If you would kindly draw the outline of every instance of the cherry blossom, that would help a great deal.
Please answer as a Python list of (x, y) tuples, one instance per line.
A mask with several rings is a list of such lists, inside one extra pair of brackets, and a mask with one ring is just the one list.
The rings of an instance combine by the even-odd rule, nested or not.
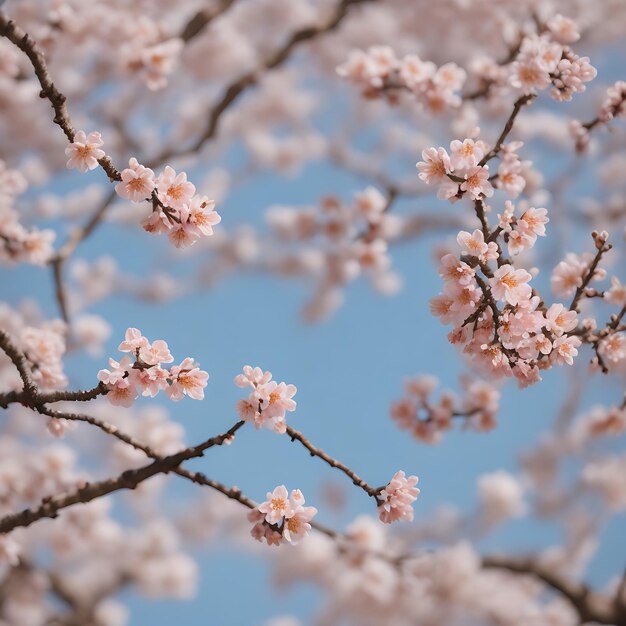
[(252, 422), (258, 430), (262, 427), (270, 429), (280, 434), (284, 433), (286, 429), (285, 412), (296, 410), (296, 402), (292, 399), (298, 389), (293, 385), (272, 380), (272, 374), (268, 371), (263, 372), (259, 367), (244, 366), (243, 374), (238, 375), (234, 381), (236, 385), (243, 388), (248, 386), (252, 387), (252, 391), (246, 400), (240, 400), (237, 404), (237, 412), (242, 420)]
[(400, 470), (394, 474), (391, 480), (383, 490), (380, 495), (379, 516), (382, 522), (388, 524), (400, 520), (413, 521), (413, 509), (412, 504), (417, 498), (420, 492), (416, 486), (419, 480), (417, 476), (412, 476), (406, 477), (404, 471)]
[(74, 139), (65, 150), (65, 154), (69, 157), (67, 164), (68, 169), (76, 168), (83, 173), (98, 167), (98, 161), (105, 156), (105, 152), (100, 148), (104, 143), (99, 132), (95, 131), (87, 135), (80, 129), (75, 135)]
[(271, 492), (267, 492), (267, 500), (248, 513), (248, 520), (254, 524), (251, 532), (252, 536), (259, 541), (265, 540), (268, 545), (278, 545), (282, 543), (296, 544), (307, 536), (311, 528), (310, 522), (317, 513), (316, 507), (304, 506), (305, 500), (300, 490), (296, 489), (289, 493), (284, 485), (279, 485)]
[(122, 182), (118, 183), (115, 188), (117, 193), (123, 198), (136, 202), (140, 202), (149, 198), (155, 186), (154, 173), (151, 169), (139, 164), (136, 158), (132, 157), (129, 161), (129, 167), (121, 171), (121, 176)]

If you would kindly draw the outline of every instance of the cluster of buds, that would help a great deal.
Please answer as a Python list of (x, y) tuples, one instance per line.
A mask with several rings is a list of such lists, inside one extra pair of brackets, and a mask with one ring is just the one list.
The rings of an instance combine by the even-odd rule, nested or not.
[(109, 369), (99, 370), (98, 378), (107, 388), (106, 396), (111, 404), (130, 407), (139, 395), (154, 397), (162, 389), (172, 401), (178, 401), (186, 395), (193, 399), (202, 400), (209, 376), (207, 372), (201, 370), (192, 358), (187, 357), (178, 365), (174, 365), (167, 369), (161, 366), (165, 363), (170, 363), (174, 360), (165, 341), (159, 339), (151, 343), (137, 328), (130, 328), (126, 330), (125, 339), (119, 346), (120, 351), (128, 354), (119, 361), (109, 358)]
[(576, 56), (566, 44), (575, 42), (579, 36), (575, 26), (572, 21), (559, 15), (557, 19), (552, 19), (547, 30), (539, 35), (526, 37), (522, 42), (519, 53), (511, 66), (510, 85), (527, 93), (534, 93), (552, 86), (550, 96), (557, 101), (570, 101), (575, 93), (583, 93), (586, 88), (585, 83), (595, 78), (597, 71), (589, 62), (589, 58)]
[(414, 475), (406, 477), (405, 472), (401, 470), (394, 474), (391, 480), (377, 496), (379, 517), (382, 522), (387, 524), (402, 520), (407, 521), (413, 521), (414, 514), (412, 505), (421, 491), (416, 486), (420, 478)]
[(250, 534), (259, 541), (264, 541), (269, 545), (279, 545), (283, 543), (289, 543), (296, 544), (305, 537), (311, 529), (311, 520), (318, 513), (315, 507), (304, 506), (305, 500), (301, 491), (297, 489), (292, 490), (291, 495), (283, 484), (266, 494), (267, 500), (248, 513), (248, 520), (254, 524)]
[[(533, 246), (538, 236), (545, 235), (546, 209), (526, 209), (520, 218), (514, 218), (514, 207), (508, 202), (493, 236), (477, 229), (473, 234), (461, 231), (457, 239), (461, 249), (461, 256), (449, 254), (442, 257), (439, 272), (444, 280), (444, 293), (431, 300), (431, 311), (445, 323), (453, 323), (454, 329), (449, 336), (450, 342), (464, 346), (464, 351), (482, 364), (490, 375), (498, 377), (515, 375), (521, 387), (540, 381), (539, 370), (565, 364), (571, 365), (581, 343), (575, 299), (569, 309), (559, 302), (547, 307), (529, 284), (532, 277), (528, 270), (516, 268), (508, 259), (503, 258), (495, 242), (501, 233), (512, 254)], [(565, 295), (580, 288), (587, 273), (586, 282), (604, 276), (604, 272), (596, 268), (597, 263), (578, 263), (576, 267), (564, 261), (556, 269), (552, 279), (553, 286), (560, 286), (559, 293)], [(610, 249), (604, 234), (594, 233), (594, 239), (600, 255)], [(495, 269), (488, 264), (493, 261), (498, 261)]]
[(26, 190), (27, 182), (19, 171), (7, 168), (5, 162), (0, 159), (0, 262), (7, 263), (27, 262), (37, 265), (45, 265), (53, 255), (52, 243), (55, 238), (55, 232), (49, 229), (25, 228), (20, 221), (20, 214), (14, 207), (15, 199)]
[(275, 206), (268, 211), (267, 221), (280, 239), (289, 242), (304, 242), (312, 244), (299, 253), (286, 255), (274, 263), (278, 271), (291, 274), (306, 271), (319, 275), (318, 286), (314, 298), (307, 308), (307, 317), (313, 319), (321, 317), (340, 303), (343, 287), (361, 276), (366, 277), (376, 290), (386, 295), (394, 293), (399, 288), (399, 278), (393, 271), (388, 250), (388, 241), (399, 233), (400, 224), (397, 217), (387, 214), (389, 199), (374, 187), (367, 187), (363, 191), (356, 193), (352, 202), (342, 202), (338, 197), (328, 196), (322, 199), (320, 209), (307, 207), (300, 209), (284, 206)]
[(405, 382), (405, 396), (392, 404), (390, 409), (391, 417), (400, 429), (410, 431), (417, 440), (431, 444), (440, 442), (444, 432), (451, 429), (455, 418), (462, 419), (466, 427), (482, 432), (490, 430), (496, 425), (495, 416), (499, 406), (500, 392), (487, 382), (478, 379), (472, 380), (465, 378), (461, 381), (464, 388), (464, 395), (460, 400), (450, 391), (443, 391), (438, 400), (433, 400), (432, 395), (438, 384), (437, 377), (425, 375), (411, 378)]
[[(142, 226), (148, 232), (158, 234), (166, 234), (172, 244), (179, 248), (191, 246), (199, 239), (213, 234), (213, 227), (221, 221), (220, 215), (214, 210), (215, 202), (204, 195), (197, 195), (195, 186), (188, 180), (185, 172), (178, 173), (168, 165), (157, 178), (153, 170), (140, 164), (133, 156), (129, 161), (129, 166), (116, 175), (118, 181), (115, 188), (119, 196), (135, 203), (150, 202), (153, 210)], [(93, 132), (88, 135), (80, 129), (75, 135), (74, 140), (65, 150), (68, 157), (67, 168), (76, 168), (83, 172), (95, 169), (107, 157), (101, 147), (104, 143), (99, 132)]]
[(455, 202), (467, 193), (474, 200), (493, 197), (495, 187), (502, 189), (512, 198), (516, 198), (524, 189), (526, 185), (525, 171), (531, 163), (521, 161), (516, 151), (523, 146), (523, 142), (512, 142), (501, 146), (500, 162), (497, 172), (491, 176), (487, 161), (496, 154), (490, 153), (489, 146), (482, 140), (469, 137), (462, 140), (453, 140), (450, 144), (450, 153), (443, 147), (430, 147), (422, 151), (422, 160), (416, 164), (419, 174), (419, 178), (427, 184), (439, 184), (438, 197)]
[(270, 429), (277, 433), (282, 434), (286, 433), (286, 425), (285, 416), (287, 411), (295, 411), (296, 403), (293, 398), (297, 391), (296, 386), (282, 382), (278, 383), (272, 379), (272, 373), (257, 367), (246, 366), (243, 367), (243, 373), (235, 377), (234, 382), (240, 388), (251, 387), (252, 390), (247, 399), (239, 400), (236, 406), (237, 413), (242, 420), (252, 423), (258, 430), (262, 427)]
[(396, 55), (393, 49), (387, 46), (372, 46), (367, 51), (353, 50), (350, 54), (348, 60), (337, 68), (337, 73), (363, 87), (365, 97), (375, 98), (385, 94), (391, 102), (396, 101), (400, 92), (407, 91), (414, 95), (425, 108), (435, 113), (439, 113), (449, 108), (457, 107), (462, 103), (458, 93), (463, 86), (466, 78), (466, 72), (454, 63), (448, 63), (440, 67), (429, 61), (424, 61), (414, 54), (409, 54), (400, 59)]

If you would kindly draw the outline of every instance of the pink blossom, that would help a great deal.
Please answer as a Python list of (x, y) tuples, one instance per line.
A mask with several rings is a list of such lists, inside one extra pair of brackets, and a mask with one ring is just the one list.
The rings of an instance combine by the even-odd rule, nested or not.
[[(337, 74), (341, 76), (357, 82), (370, 83), (377, 75), (377, 69), (368, 54), (361, 50), (352, 50), (348, 56), (348, 60), (337, 68)], [(380, 86), (380, 81), (376, 84)]]
[(390, 523), (400, 520), (413, 521), (413, 511), (412, 504), (417, 498), (420, 492), (416, 486), (419, 480), (417, 476), (412, 476), (406, 477), (404, 471), (400, 470), (392, 477), (392, 479), (379, 495), (378, 498), (381, 502), (378, 507), (379, 517), (383, 523)]
[(518, 221), (516, 226), (518, 230), (535, 240), (537, 236), (545, 236), (546, 232), (545, 225), (550, 221), (547, 215), (547, 210), (544, 208), (535, 208), (531, 207), (525, 211)]
[(168, 381), (169, 373), (158, 365), (146, 368), (134, 368), (129, 371), (129, 379), (131, 383), (140, 388), (143, 396), (155, 397), (161, 389), (168, 389)]
[(516, 305), (522, 300), (527, 300), (531, 294), (531, 288), (527, 283), (531, 280), (532, 276), (526, 271), (522, 269), (515, 269), (510, 265), (503, 265), (494, 272), (494, 276), (488, 281), (492, 289), (493, 296), (498, 300), (505, 301), (509, 304)]
[(564, 365), (562, 364), (572, 365), (574, 357), (576, 357), (578, 353), (577, 349), (581, 344), (581, 340), (577, 337), (564, 335), (555, 339), (553, 343), (553, 350), (550, 355), (550, 358), (552, 362), (558, 365)]
[(465, 180), (460, 185), (461, 191), (468, 191), (473, 199), (479, 199), (484, 196), (487, 197), (491, 197), (495, 191), (488, 179), (489, 177), (489, 169), (487, 165), (483, 166), (477, 166), (470, 168), (464, 176)]
[(451, 162), (447, 152), (443, 147), (436, 149), (432, 147), (423, 150), (422, 155), (423, 161), (418, 162), (416, 166), (420, 173), (418, 177), (427, 184), (448, 180), (447, 175), (452, 172)]
[(626, 358), (626, 337), (622, 334), (618, 334), (614, 333), (601, 340), (598, 346), (598, 350), (603, 359), (607, 360), (612, 363), (618, 363)]
[(444, 90), (457, 91), (462, 88), (467, 75), (465, 71), (455, 63), (450, 62), (440, 66), (433, 78), (433, 83)]
[(142, 348), (149, 346), (148, 339), (144, 337), (139, 329), (135, 328), (127, 328), (125, 335), (125, 340), (118, 345), (118, 350), (122, 352), (130, 352), (135, 353)]
[(560, 14), (556, 14), (547, 21), (547, 26), (555, 40), (562, 44), (570, 44), (580, 40), (580, 35), (576, 23), (572, 20)]
[(174, 360), (169, 350), (168, 345), (164, 340), (157, 340), (150, 344), (141, 346), (139, 350), (139, 358), (145, 363), (149, 365), (157, 365), (161, 363), (168, 363)]
[(108, 401), (115, 406), (131, 407), (138, 396), (137, 388), (127, 379), (122, 379), (113, 385), (109, 385), (109, 389), (106, 396)]
[(457, 237), (457, 241), (462, 250), (463, 254), (467, 254), (471, 256), (482, 257), (488, 250), (488, 246), (485, 242), (483, 232), (476, 228), (471, 234), (465, 231), (460, 231)]
[(262, 427), (270, 429), (279, 434), (284, 434), (286, 430), (285, 413), (296, 409), (296, 402), (292, 399), (298, 389), (293, 385), (271, 380), (272, 376), (270, 372), (264, 372), (259, 368), (253, 368), (245, 365), (243, 374), (238, 375), (235, 379), (235, 384), (241, 387), (251, 386), (253, 390), (246, 400), (240, 400), (236, 407), (240, 419), (253, 423), (257, 429)]
[(209, 200), (207, 196), (194, 196), (189, 203), (188, 212), (188, 222), (194, 226), (203, 236), (209, 236), (213, 234), (213, 226), (221, 222), (221, 216), (214, 210), (215, 204), (214, 200)]
[(155, 186), (154, 173), (151, 169), (145, 167), (139, 164), (136, 158), (132, 157), (129, 161), (129, 167), (121, 171), (121, 175), (122, 181), (116, 185), (115, 190), (121, 197), (135, 202), (140, 202), (149, 198)]
[(355, 211), (366, 219), (371, 222), (378, 222), (387, 205), (387, 199), (377, 188), (369, 186), (363, 191), (355, 195)]
[(550, 84), (550, 79), (549, 70), (546, 69), (544, 64), (537, 58), (533, 56), (527, 56), (520, 58), (512, 64), (512, 74), (510, 80), (511, 85), (528, 93), (533, 91), (546, 89)]
[(111, 358), (108, 361), (110, 369), (104, 369), (100, 370), (97, 376), (98, 380), (109, 386), (115, 385), (127, 376), (129, 371), (132, 367), (132, 362), (129, 356), (125, 356), (118, 362)]
[(289, 493), (284, 485), (279, 485), (272, 492), (268, 492), (266, 496), (266, 501), (259, 505), (258, 510), (265, 515), (265, 520), (270, 524), (277, 524), (281, 522), (284, 517), (291, 517), (294, 512), (293, 504), (289, 497)]
[(512, 153), (506, 153), (499, 163), (498, 170), (498, 176), (496, 180), (496, 186), (506, 191), (510, 197), (515, 198), (523, 191), (526, 185), (526, 180), (522, 174), (522, 164), (516, 154)]
[(317, 514), (317, 508), (309, 506), (307, 507), (299, 506), (293, 510), (292, 516), (286, 516), (283, 532), (283, 538), (294, 545), (306, 537), (311, 528), (310, 520)]
[(167, 165), (156, 181), (156, 185), (158, 192), (158, 198), (163, 204), (179, 211), (184, 205), (189, 203), (195, 192), (195, 187), (192, 183), (187, 181), (187, 176), (185, 172), (177, 174), (175, 170)]
[(172, 225), (168, 232), (168, 240), (177, 248), (184, 248), (192, 245), (200, 238), (200, 232), (195, 223), (189, 220), (189, 210), (185, 207), (180, 208), (180, 222), (172, 224)]
[(271, 372), (267, 371), (263, 372), (261, 368), (247, 365), (243, 367), (243, 374), (240, 374), (235, 377), (234, 381), (237, 386), (243, 388), (247, 386), (256, 387), (260, 385), (263, 385), (271, 380), (272, 376)]
[(424, 62), (418, 56), (413, 54), (409, 54), (404, 56), (401, 61), (399, 73), (400, 78), (409, 89), (414, 90), (423, 89), (425, 81), (432, 79), (436, 70), (436, 66), (431, 62)]
[(462, 286), (466, 286), (475, 283), (474, 279), (475, 273), (474, 269), (451, 254), (448, 254), (441, 258), (441, 264), (438, 271), (445, 281), (457, 282)]
[(142, 222), (142, 226), (146, 232), (153, 234), (160, 234), (169, 233), (172, 228), (172, 222), (164, 212), (160, 208), (152, 211), (146, 219)]
[(296, 403), (293, 398), (297, 391), (296, 385), (288, 384), (282, 382), (278, 383), (271, 381), (261, 386), (257, 390), (258, 397), (263, 407), (264, 416), (273, 417), (284, 416), (285, 411), (294, 411), (296, 407)]
[(605, 291), (603, 297), (604, 301), (615, 306), (623, 306), (626, 302), (626, 285), (623, 285), (617, 277), (611, 277), (611, 287)]
[(454, 169), (470, 169), (476, 167), (484, 155), (484, 151), (481, 142), (475, 143), (472, 138), (467, 138), (463, 141), (457, 140), (453, 140), (450, 145), (451, 155), (450, 160)]
[(87, 136), (84, 131), (80, 130), (74, 135), (74, 141), (65, 149), (65, 153), (69, 158), (66, 165), (68, 169), (76, 168), (83, 173), (98, 167), (98, 160), (105, 156), (105, 152), (99, 148), (103, 143), (100, 132), (92, 132)]
[(574, 329), (577, 325), (578, 321), (578, 315), (576, 311), (572, 311), (565, 309), (564, 304), (556, 303), (551, 305), (545, 314), (546, 322), (546, 329), (558, 336), (559, 336)]
[(207, 385), (209, 374), (199, 368), (192, 358), (188, 357), (182, 361), (180, 365), (171, 367), (169, 373), (169, 377), (172, 381), (165, 391), (169, 398), (175, 401), (182, 399), (184, 395), (188, 395), (191, 399), (200, 400), (204, 399), (204, 389)]

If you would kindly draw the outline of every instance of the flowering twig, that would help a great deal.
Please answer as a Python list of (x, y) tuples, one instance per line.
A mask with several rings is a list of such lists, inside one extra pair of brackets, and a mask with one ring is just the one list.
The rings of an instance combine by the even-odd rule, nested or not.
[(368, 496), (376, 498), (378, 503), (378, 496), (384, 487), (375, 488), (371, 486), (362, 479), (352, 470), (344, 464), (335, 459), (319, 448), (315, 446), (300, 432), (287, 425), (286, 433), (292, 441), (297, 441), (303, 445), (309, 452), (311, 456), (315, 456), (321, 459), (333, 468), (337, 468), (349, 477), (355, 485), (362, 489)]
[(599, 233), (595, 231), (592, 234), (597, 251), (595, 256), (584, 275), (580, 285), (576, 290), (575, 294), (571, 303), (569, 309), (573, 311), (579, 311), (578, 305), (581, 298), (585, 293), (585, 290), (589, 283), (593, 278), (597, 267), (604, 254), (612, 249), (612, 245), (607, 243), (607, 238), (604, 233)]
[(521, 96), (515, 101), (513, 109), (509, 117), (506, 122), (504, 127), (493, 148), (479, 161), (478, 165), (482, 167), (493, 158), (498, 155), (506, 139), (512, 130), (516, 119), (522, 108), (536, 98), (536, 94), (526, 94)]
[[(56, 87), (51, 79), (43, 53), (33, 39), (10, 19), (4, 12), (0, 11), (0, 35), (4, 36), (27, 55), (32, 65), (41, 87), (40, 97), (44, 98), (49, 100), (55, 113), (53, 120), (62, 130), (70, 143), (74, 141), (75, 132), (70, 120), (66, 104), (66, 98)], [(105, 156), (97, 161), (112, 182), (121, 180), (120, 173), (113, 165), (109, 157)]]
[(332, 31), (337, 28), (346, 16), (351, 6), (377, 0), (341, 0), (326, 23), (322, 25), (305, 27), (293, 33), (286, 43), (264, 61), (259, 68), (246, 73), (226, 87), (221, 97), (210, 111), (205, 129), (198, 139), (189, 147), (178, 150), (173, 148), (165, 149), (152, 160), (150, 161), (149, 166), (154, 167), (168, 160), (199, 151), (207, 141), (212, 140), (218, 129), (219, 123), (224, 112), (250, 87), (256, 84), (262, 71), (272, 70), (279, 67), (289, 59), (294, 49), (302, 42), (311, 40), (318, 36)]
[(127, 489), (134, 489), (142, 482), (156, 475), (175, 471), (183, 461), (203, 456), (204, 452), (212, 447), (221, 445), (226, 441), (230, 440), (234, 434), (243, 424), (239, 422), (223, 434), (210, 438), (196, 446), (188, 448), (178, 453), (158, 458), (148, 465), (135, 469), (126, 471), (116, 477), (94, 483), (87, 483), (73, 492), (54, 495), (45, 499), (36, 507), (26, 509), (18, 513), (8, 515), (0, 519), (0, 533), (6, 533), (18, 527), (26, 527), (41, 519), (48, 518), (55, 518), (61, 510), (75, 504), (86, 503), (114, 492)]
[(0, 329), (0, 347), (12, 361), (18, 371), (23, 384), (23, 392), (29, 396), (36, 395), (36, 388), (32, 380), (28, 363), (26, 357), (15, 345), (8, 334), (4, 330)]

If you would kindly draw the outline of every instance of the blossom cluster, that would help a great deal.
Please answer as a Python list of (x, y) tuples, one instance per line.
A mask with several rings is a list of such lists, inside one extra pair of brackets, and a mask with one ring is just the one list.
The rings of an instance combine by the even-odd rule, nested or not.
[(55, 232), (49, 229), (25, 228), (20, 221), (19, 212), (14, 208), (15, 199), (26, 190), (27, 183), (23, 175), (17, 170), (7, 168), (6, 163), (0, 159), (0, 263), (14, 263), (23, 261), (37, 265), (45, 265), (50, 259), (54, 252), (52, 244), (55, 238)]
[[(204, 195), (197, 195), (195, 185), (188, 180), (185, 172), (178, 173), (168, 165), (157, 178), (153, 170), (140, 164), (136, 158), (131, 157), (127, 168), (120, 173), (120, 182), (116, 184), (115, 190), (119, 196), (135, 203), (147, 201), (152, 202), (153, 210), (143, 223), (144, 230), (156, 234), (166, 234), (171, 243), (178, 248), (187, 247), (195, 243), (199, 238), (213, 235), (213, 227), (221, 221), (221, 216), (214, 210), (215, 202)], [(81, 130), (76, 133), (73, 141), (65, 150), (68, 157), (67, 168), (76, 168), (83, 172), (95, 169), (106, 154), (101, 148), (103, 141), (99, 132), (93, 132), (88, 135)]]
[(487, 161), (490, 157), (489, 146), (482, 140), (469, 137), (462, 140), (453, 140), (450, 144), (450, 153), (443, 147), (430, 147), (422, 151), (422, 160), (416, 164), (419, 174), (419, 178), (427, 184), (439, 184), (438, 197), (455, 202), (466, 193), (474, 200), (493, 197), (494, 187), (502, 189), (512, 198), (519, 196), (526, 186), (525, 173), (529, 166), (529, 162), (520, 160), (517, 152), (522, 146), (523, 142), (512, 142), (501, 146), (500, 162), (496, 173), (491, 176)]
[(289, 242), (311, 242), (312, 246), (300, 252), (298, 257), (284, 258), (276, 263), (278, 269), (285, 273), (293, 273), (304, 268), (319, 276), (317, 291), (306, 312), (308, 318), (317, 319), (327, 313), (340, 303), (342, 288), (362, 275), (366, 276), (377, 290), (385, 294), (395, 293), (399, 286), (399, 278), (391, 269), (391, 259), (388, 253), (388, 240), (397, 234), (400, 226), (397, 216), (387, 214), (388, 199), (375, 187), (368, 187), (355, 195), (352, 203), (345, 203), (333, 196), (323, 197), (320, 209), (309, 207), (299, 210), (284, 206), (274, 206), (268, 211), (267, 220), (280, 239)]
[(128, 354), (117, 361), (109, 357), (109, 369), (99, 370), (98, 379), (106, 386), (107, 392), (106, 396), (111, 404), (130, 407), (139, 395), (154, 397), (162, 389), (172, 401), (178, 401), (186, 395), (195, 400), (202, 400), (209, 376), (207, 372), (200, 370), (196, 362), (188, 356), (178, 365), (174, 365), (167, 369), (162, 367), (162, 363), (170, 363), (174, 360), (165, 341), (159, 339), (151, 343), (137, 328), (128, 328), (125, 334), (125, 338), (118, 347), (119, 351)]
[(544, 90), (552, 85), (550, 94), (553, 99), (560, 101), (570, 101), (575, 93), (580, 93), (586, 90), (585, 83), (591, 81), (598, 73), (589, 61), (589, 57), (580, 57), (572, 52), (566, 44), (575, 42), (579, 37), (575, 24), (562, 16), (557, 16), (551, 20), (546, 31), (539, 35), (524, 38), (518, 55), (511, 67), (510, 85), (527, 93)]
[(158, 42), (154, 42), (156, 29), (144, 29), (135, 30), (135, 40), (122, 46), (119, 52), (122, 66), (131, 74), (138, 76), (151, 91), (163, 90), (168, 84), (168, 78), (174, 71), (177, 65), (184, 46), (182, 40), (178, 38), (173, 38)]
[[(0, 560), (4, 585), (10, 594), (3, 608), (4, 614), (17, 624), (43, 624), (55, 613), (54, 594), (48, 582), (50, 575), (63, 582), (64, 588), (78, 588), (86, 600), (97, 598), (95, 609), (99, 623), (110, 625), (123, 624), (124, 607), (110, 598), (111, 590), (118, 588), (118, 579), (150, 597), (185, 598), (196, 589), (197, 567), (192, 558), (183, 551), (181, 532), (167, 517), (134, 515), (129, 510), (122, 523), (110, 500), (102, 498), (60, 512), (58, 523), (46, 524), (0, 536)], [(12, 426), (5, 429), (0, 440), (2, 459), (0, 467), (4, 488), (0, 509), (2, 517), (34, 505), (57, 494), (73, 492), (95, 476), (82, 464), (76, 446), (41, 438), (41, 416), (14, 406), (6, 416)], [(150, 492), (153, 503), (157, 502), (166, 481), (151, 481)], [(45, 567), (47, 575), (36, 564), (42, 548), (52, 557)], [(112, 415), (111, 407), (102, 404), (103, 413)], [(21, 567), (7, 568), (6, 564), (17, 565), (19, 560)]]
[(237, 402), (236, 409), (240, 419), (253, 424), (258, 430), (262, 427), (270, 429), (277, 433), (282, 434), (286, 433), (286, 426), (285, 415), (287, 411), (295, 411), (296, 403), (293, 398), (297, 391), (296, 386), (282, 382), (279, 383), (272, 379), (272, 374), (268, 371), (264, 371), (260, 368), (247, 365), (243, 369), (243, 373), (236, 376), (234, 382), (240, 388), (251, 387), (252, 389), (247, 399), (242, 399)]
[[(474, 233), (461, 232), (457, 238), (462, 255), (447, 254), (442, 257), (439, 272), (444, 281), (444, 292), (430, 301), (431, 310), (444, 324), (451, 323), (455, 326), (449, 337), (451, 343), (463, 345), (465, 353), (469, 354), (492, 376), (501, 377), (514, 375), (522, 387), (540, 380), (539, 371), (555, 365), (572, 364), (582, 340), (574, 334), (578, 324), (578, 315), (574, 307), (567, 309), (561, 302), (546, 306), (529, 284), (532, 277), (528, 270), (516, 268), (509, 260), (502, 259), (498, 247), (491, 248), (492, 241), (486, 244), (484, 232), (477, 229)], [(502, 233), (512, 255), (532, 246), (538, 236), (545, 234), (545, 224), (548, 220), (545, 209), (528, 208), (518, 220), (514, 216), (514, 207), (509, 203), (501, 216), (497, 234)], [(497, 268), (493, 270), (488, 263), (498, 260)], [(565, 275), (562, 268), (558, 275)], [(582, 269), (578, 280), (582, 281)]]
[(167, 234), (169, 240), (178, 248), (187, 247), (194, 244), (200, 237), (213, 235), (213, 227), (221, 221), (221, 217), (214, 209), (216, 203), (205, 195), (195, 195), (196, 187), (189, 181), (185, 172), (178, 173), (168, 165), (154, 181), (152, 170), (136, 164), (131, 158), (128, 168), (122, 172), (123, 182), (115, 188), (120, 195), (132, 194), (132, 185), (144, 184), (156, 188), (156, 198), (159, 202), (154, 202), (154, 209), (150, 216), (144, 221), (143, 226), (147, 232), (158, 234), (162, 233)]
[(387, 524), (402, 520), (407, 521), (412, 521), (414, 516), (412, 505), (421, 491), (416, 486), (419, 480), (417, 476), (412, 475), (407, 477), (404, 471), (400, 470), (394, 474), (391, 480), (377, 496), (379, 502), (378, 509), (379, 517), (382, 522)]
[(301, 491), (297, 489), (292, 490), (290, 494), (284, 485), (280, 485), (266, 495), (267, 500), (248, 513), (248, 520), (254, 524), (250, 534), (259, 541), (264, 541), (269, 545), (278, 545), (282, 543), (290, 543), (295, 544), (305, 538), (311, 529), (311, 520), (317, 513), (317, 508), (309, 506), (304, 506), (305, 500)]
[(605, 124), (615, 118), (624, 118), (626, 115), (626, 81), (620, 80), (607, 89), (606, 98), (602, 104), (599, 117)]
[(626, 81), (619, 80), (608, 88), (598, 116), (594, 119), (584, 124), (578, 120), (573, 120), (570, 125), (570, 131), (576, 142), (576, 147), (578, 152), (582, 152), (588, 145), (590, 140), (590, 130), (598, 124), (607, 124), (616, 118), (624, 118), (626, 115)]
[[(68, 382), (62, 360), (66, 351), (66, 325), (60, 320), (44, 320), (38, 311), (26, 307), (22, 310), (15, 310), (3, 303), (0, 306), (0, 328), (9, 333), (26, 358), (32, 380), (41, 390), (50, 391), (66, 388)], [(0, 378), (8, 388), (21, 389), (23, 383), (6, 355), (2, 352), (0, 356)]]
[(337, 68), (337, 73), (363, 87), (366, 97), (377, 97), (385, 92), (388, 98), (395, 99), (399, 91), (405, 90), (415, 95), (417, 99), (427, 110), (438, 113), (450, 108), (457, 107), (462, 103), (458, 93), (463, 86), (466, 78), (466, 72), (452, 61), (440, 67), (429, 61), (424, 61), (414, 54), (407, 54), (400, 60), (390, 46), (372, 46), (366, 51), (356, 49), (351, 52), (347, 61)]
[(432, 395), (438, 384), (437, 378), (429, 375), (411, 377), (404, 384), (405, 396), (391, 404), (390, 411), (391, 417), (400, 429), (408, 431), (419, 441), (431, 444), (440, 442), (444, 432), (451, 429), (455, 418), (463, 419), (464, 427), (483, 432), (490, 430), (496, 425), (496, 415), (499, 405), (500, 392), (489, 383), (479, 379), (462, 378), (461, 382), (464, 389), (464, 396), (459, 399), (450, 391), (443, 391), (439, 400), (433, 400)]

